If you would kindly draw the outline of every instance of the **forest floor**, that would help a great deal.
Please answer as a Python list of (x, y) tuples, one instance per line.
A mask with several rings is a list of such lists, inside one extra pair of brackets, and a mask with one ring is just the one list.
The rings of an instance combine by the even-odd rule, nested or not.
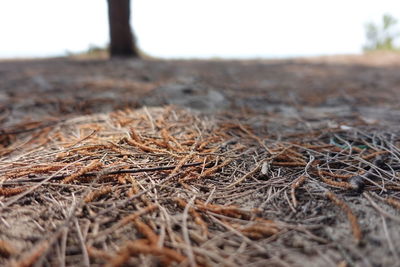
[(361, 56), (341, 56), (285, 60), (209, 60), (205, 61), (119, 60), (72, 58), (0, 61), (0, 265), (21, 266), (288, 266), (400, 266), (400, 126), (400, 54), (381, 53)]

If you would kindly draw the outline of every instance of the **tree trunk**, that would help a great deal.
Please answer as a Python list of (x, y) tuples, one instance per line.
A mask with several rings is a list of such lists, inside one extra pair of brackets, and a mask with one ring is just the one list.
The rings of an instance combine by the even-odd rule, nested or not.
[(107, 0), (108, 4), (109, 27), (110, 31), (110, 53), (111, 57), (138, 57), (138, 51), (136, 45), (134, 36), (131, 29), (130, 22), (130, 0)]

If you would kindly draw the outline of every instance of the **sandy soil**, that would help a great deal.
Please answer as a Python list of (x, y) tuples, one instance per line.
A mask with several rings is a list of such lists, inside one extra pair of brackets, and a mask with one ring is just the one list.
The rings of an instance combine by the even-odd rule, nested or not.
[[(243, 235), (220, 237), (233, 229), (216, 224), (215, 218), (199, 206), (195, 206), (208, 224), (213, 237), (205, 241), (216, 246), (218, 255), (211, 256), (200, 249), (213, 250), (200, 242), (194, 259), (177, 244), (166, 240), (166, 247), (174, 249), (189, 259), (180, 264), (218, 265), (227, 260), (226, 265), (281, 266), (400, 266), (400, 203), (398, 167), (399, 163), (400, 83), (400, 55), (383, 53), (360, 56), (343, 56), (285, 60), (211, 61), (111, 60), (66, 58), (38, 60), (0, 61), (0, 169), (3, 188), (10, 186), (10, 173), (18, 171), (15, 159), (32, 150), (25, 150), (20, 140), (37, 145), (35, 152), (38, 158), (51, 150), (47, 145), (29, 141), (41, 134), (43, 129), (55, 130), (72, 129), (77, 121), (87, 120), (92, 123), (119, 110), (128, 110), (126, 117), (143, 115), (145, 105), (150, 115), (158, 115), (160, 106), (163, 110), (177, 109), (177, 115), (198, 117), (180, 131), (195, 126), (208, 131), (230, 122), (250, 130), (236, 129), (226, 130), (227, 138), (216, 141), (215, 146), (226, 151), (232, 148), (226, 143), (233, 141), (248, 147), (240, 153), (232, 152), (236, 163), (201, 185), (192, 185), (196, 190), (213, 182), (221, 196), (211, 200), (214, 205), (234, 205), (247, 210), (258, 209), (262, 212), (257, 218), (279, 222), (287, 226), (277, 226), (279, 232), (261, 238)], [(92, 217), (85, 217), (82, 213), (89, 212), (84, 206), (77, 208), (75, 225), (72, 221), (70, 235), (64, 234), (69, 225), (59, 230), (58, 226), (65, 222), (60, 214), (66, 213), (67, 207), (60, 205), (58, 213), (50, 210), (55, 201), (61, 201), (54, 188), (40, 188), (25, 195), (1, 196), (0, 247), (1, 263), (21, 266), (30, 260), (41, 266), (57, 266), (61, 261), (71, 265), (85, 265), (88, 258), (94, 267), (107, 263), (114, 266), (120, 266), (105, 256), (101, 257), (93, 252), (87, 257), (76, 240), (81, 240), (75, 227), (77, 222), (86, 232), (83, 243), (119, 255), (126, 233), (120, 232), (97, 244), (96, 237), (90, 238), (95, 223)], [(314, 159), (327, 171), (331, 168), (335, 174), (360, 174), (367, 189), (358, 191), (342, 185), (319, 180)], [(295, 150), (287, 155), (304, 158), (306, 165), (289, 168), (273, 161), (286, 150), (288, 145)], [(250, 172), (267, 157), (273, 158), (265, 170), (258, 169), (230, 193), (239, 196), (233, 199), (223, 194), (225, 188)], [(141, 256), (150, 254), (143, 252), (130, 255), (124, 264), (164, 264)], [(301, 174), (308, 176), (308, 182), (298, 188), (296, 208), (290, 196), (291, 189)], [(306, 150), (307, 145), (330, 145), (337, 150)], [(35, 251), (44, 241), (61, 249), (51, 254), (51, 246)], [(389, 155), (379, 164), (379, 158), (367, 156), (375, 152)], [(161, 228), (151, 226), (156, 234), (161, 235)], [(361, 229), (362, 238), (355, 233), (357, 226)], [(34, 177), (28, 174), (17, 179), (28, 179)], [(336, 159), (345, 165), (331, 165)], [(205, 201), (207, 194), (195, 196)], [(192, 196), (188, 192), (185, 198), (188, 203)], [(43, 240), (46, 231), (53, 233)], [(229, 253), (238, 254), (237, 258), (229, 257)], [(219, 238), (223, 244), (211, 243)], [(167, 159), (177, 165), (178, 159)], [(178, 123), (167, 116), (164, 120)], [(220, 176), (223, 186), (215, 181)], [(390, 205), (389, 198), (398, 203)], [(158, 196), (149, 194), (149, 200)], [(139, 134), (146, 137), (146, 130)], [(223, 150), (215, 150), (223, 156)], [(170, 265), (178, 264), (171, 259)]]

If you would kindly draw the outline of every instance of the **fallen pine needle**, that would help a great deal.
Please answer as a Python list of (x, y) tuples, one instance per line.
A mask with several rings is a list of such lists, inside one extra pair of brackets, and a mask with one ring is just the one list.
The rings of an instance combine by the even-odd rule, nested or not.
[(102, 166), (102, 163), (98, 160), (93, 160), (89, 165), (84, 168), (83, 168), (77, 172), (70, 175), (64, 178), (62, 181), (63, 184), (69, 183), (88, 172), (92, 171)]
[(244, 181), (250, 177), (254, 175), (261, 169), (263, 162), (260, 163), (259, 162), (255, 168), (254, 168), (249, 172), (244, 175), (236, 181), (225, 187), (227, 189), (231, 188), (239, 184)]
[(12, 264), (13, 267), (29, 267), (34, 266), (34, 265), (38, 260), (48, 249), (50, 245), (49, 242), (46, 241), (36, 246), (25, 256), (20, 260)]
[(354, 186), (351, 184), (347, 182), (339, 181), (335, 181), (331, 179), (324, 177), (322, 173), (320, 168), (318, 168), (318, 174), (322, 181), (327, 184), (332, 186), (347, 189), (354, 189)]
[(130, 257), (136, 256), (140, 254), (148, 254), (153, 255), (159, 257), (163, 264), (163, 266), (170, 266), (172, 262), (181, 263), (186, 260), (186, 257), (174, 250), (169, 248), (163, 247), (158, 247), (154, 245), (149, 244), (148, 240), (139, 239), (134, 241), (127, 241), (123, 247), (120, 251), (117, 256), (110, 260), (105, 266), (110, 267), (115, 267), (126, 266), (127, 262)]
[(121, 219), (111, 227), (105, 230), (101, 233), (101, 236), (107, 235), (122, 227), (127, 224), (131, 222), (133, 222), (141, 216), (147, 213), (149, 213), (159, 208), (158, 207), (156, 204), (155, 204), (151, 204), (153, 205), (148, 206), (129, 215)]
[(27, 190), (27, 188), (25, 187), (17, 187), (15, 188), (0, 188), (0, 196), (10, 197), (11, 196), (17, 195)]
[(291, 188), (291, 196), (294, 208), (295, 207), (297, 207), (297, 201), (295, 193), (295, 190), (301, 186), (305, 181), (307, 177), (308, 176), (303, 175), (299, 177), (292, 183)]
[(97, 190), (90, 192), (84, 199), (85, 202), (88, 203), (93, 201), (96, 200), (104, 195), (108, 194), (108, 193), (112, 192), (112, 187), (110, 186), (105, 186)]
[(325, 195), (336, 205), (343, 210), (346, 214), (350, 223), (353, 237), (357, 244), (359, 244), (362, 238), (362, 233), (360, 225), (359, 225), (357, 217), (354, 214), (350, 208), (344, 201), (340, 199), (333, 193), (329, 191), (327, 191)]
[(17, 253), (16, 250), (10, 243), (3, 240), (0, 240), (0, 256), (7, 258), (11, 256), (16, 254)]
[(139, 232), (143, 235), (146, 236), (149, 241), (151, 245), (157, 245), (159, 239), (157, 235), (151, 228), (151, 227), (146, 224), (141, 220), (138, 218), (133, 221), (134, 225)]
[[(208, 234), (208, 226), (206, 222), (201, 218), (201, 216), (194, 208), (190, 207), (188, 211), (190, 215), (194, 218), (194, 222), (201, 227), (203, 234), (203, 235), (205, 238)], [(188, 204), (186, 201), (180, 198), (176, 198), (174, 199), (180, 207), (184, 209)]]
[(400, 201), (398, 199), (391, 197), (389, 197), (385, 199), (386, 202), (392, 206), (400, 210)]
[(208, 177), (209, 176), (213, 174), (220, 169), (228, 165), (234, 160), (231, 159), (229, 159), (222, 162), (222, 163), (216, 166), (210, 168), (206, 170), (202, 173), (200, 174), (198, 178)]

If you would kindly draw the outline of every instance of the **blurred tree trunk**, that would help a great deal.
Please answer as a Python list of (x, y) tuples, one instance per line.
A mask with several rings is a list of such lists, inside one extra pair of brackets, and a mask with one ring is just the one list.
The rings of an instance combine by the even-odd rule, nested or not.
[(130, 0), (107, 0), (108, 4), (109, 30), (110, 28), (110, 53), (111, 57), (139, 57), (138, 50), (136, 46), (135, 38), (132, 32), (130, 24)]

